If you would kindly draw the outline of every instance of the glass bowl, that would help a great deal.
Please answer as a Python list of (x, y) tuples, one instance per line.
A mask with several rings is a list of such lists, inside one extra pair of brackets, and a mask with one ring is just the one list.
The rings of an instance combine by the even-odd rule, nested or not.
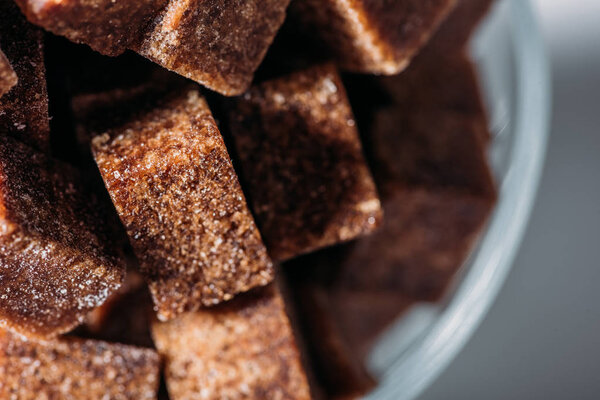
[(472, 335), (488, 310), (505, 279), (521, 242), (534, 200), (543, 165), (549, 121), (550, 101), (550, 82), (549, 69), (542, 40), (529, 2), (524, 0), (499, 0), (478, 30), (470, 45), (471, 58), (476, 63), (493, 137), (489, 156), (499, 190), (498, 204), (478, 244), (455, 278), (443, 301), (436, 304), (416, 305), (381, 336), (368, 357), (367, 366), (371, 373), (380, 379), (380, 385), (365, 399), (374, 400), (385, 399), (402, 400), (415, 399), (446, 368)]

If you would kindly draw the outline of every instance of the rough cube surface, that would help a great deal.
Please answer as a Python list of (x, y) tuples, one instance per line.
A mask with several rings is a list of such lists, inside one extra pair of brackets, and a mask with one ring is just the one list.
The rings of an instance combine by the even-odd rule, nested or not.
[(9, 135), (32, 146), (44, 151), (49, 149), (49, 125), (48, 102), (43, 50), (43, 33), (37, 28), (29, 24), (12, 1), (1, 1), (0, 6), (0, 46), (18, 78), (18, 82), (10, 91), (0, 98), (0, 131), (2, 135)]
[(45, 156), (8, 137), (0, 137), (0, 325), (29, 335), (48, 336), (67, 331), (79, 323), (91, 309), (102, 304), (109, 294), (120, 286), (124, 273), (118, 249), (114, 248), (112, 241), (104, 227), (107, 218), (101, 206), (91, 197), (84, 195), (80, 189), (81, 185), (76, 173), (67, 166), (50, 160)]
[(95, 50), (108, 55), (118, 55), (141, 40), (150, 22), (166, 4), (168, 0), (59, 0), (16, 0), (24, 13), (30, 21), (58, 35), (62, 35), (75, 42), (87, 44)]
[(18, 80), (17, 76), (9, 62), (4, 53), (0, 49), (0, 97), (10, 90), (14, 86), (16, 85)]
[(165, 374), (171, 400), (218, 399), (310, 399), (310, 394), (306, 377), (301, 364), (300, 357), (281, 295), (277, 288), (272, 285), (241, 296), (231, 302), (198, 312), (184, 315), (172, 321), (153, 324), (153, 336), (158, 350), (165, 361)]
[(381, 209), (375, 186), (363, 156), (360, 140), (341, 79), (333, 66), (327, 65), (313, 68), (262, 84), (253, 88), (240, 99), (231, 114), (231, 130), (241, 164), (242, 172), (258, 223), (270, 253), (276, 259), (285, 259), (323, 247), (352, 239), (374, 230), (381, 218)]
[(196, 89), (188, 87), (170, 96), (162, 97), (159, 103), (134, 115), (126, 122), (93, 139), (94, 156), (117, 211), (126, 229), (142, 270), (148, 281), (160, 318), (168, 319), (183, 311), (192, 311), (203, 305), (212, 305), (231, 298), (237, 293), (269, 283), (273, 278), (273, 267), (246, 203), (224, 143), (206, 103)]
[(227, 95), (235, 95), (244, 92), (250, 85), (254, 72), (262, 60), (277, 31), (283, 23), (289, 0), (189, 0), (185, 1), (171, 0), (147, 34), (141, 45), (134, 50), (163, 66), (218, 92)]
[(159, 357), (153, 350), (89, 340), (79, 340), (71, 338), (41, 342), (30, 341), (6, 331), (0, 331), (0, 375), (2, 379), (0, 386), (0, 398), (5, 399), (33, 400), (42, 399), (69, 399), (88, 400), (111, 399), (134, 400), (155, 400), (159, 382)]
[(409, 63), (412, 58), (423, 46), (455, 4), (455, 0), (299, 0), (292, 3), (292, 9), (302, 23), (321, 38), (334, 54), (342, 67), (351, 71), (384, 74), (395, 74), (401, 72)]

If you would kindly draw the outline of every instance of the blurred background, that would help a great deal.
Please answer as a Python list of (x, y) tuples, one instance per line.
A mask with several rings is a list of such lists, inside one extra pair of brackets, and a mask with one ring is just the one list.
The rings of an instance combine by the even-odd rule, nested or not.
[(545, 40), (553, 76), (553, 108), (551, 130), (546, 163), (535, 206), (524, 240), (512, 270), (494, 305), (471, 340), (450, 366), (422, 396), (421, 400), (455, 399), (600, 399), (600, 234), (600, 0), (529, 0), (534, 3)]

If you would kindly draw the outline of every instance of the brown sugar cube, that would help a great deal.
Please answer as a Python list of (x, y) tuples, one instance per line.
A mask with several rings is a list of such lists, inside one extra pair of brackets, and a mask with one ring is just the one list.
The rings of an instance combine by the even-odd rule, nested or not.
[(4, 53), (0, 49), (0, 97), (10, 90), (14, 86), (16, 85), (18, 81), (17, 76), (9, 62)]
[(417, 189), (414, 194), (409, 191), (399, 192), (395, 198), (384, 202), (385, 219), (382, 228), (371, 237), (366, 238), (346, 248), (343, 256), (333, 259), (321, 268), (341, 263), (337, 282), (320, 289), (326, 291), (329, 304), (328, 317), (336, 321), (335, 328), (342, 334), (342, 339), (355, 357), (362, 360), (381, 333), (415, 302), (439, 300), (470, 251), (477, 236), (490, 213), (491, 201), (469, 195), (435, 193)]
[[(401, 294), (387, 291), (383, 292), (344, 290), (334, 290), (326, 285), (310, 282), (299, 285), (295, 282), (293, 291), (295, 310), (301, 327), (300, 332), (308, 341), (308, 353), (312, 369), (317, 379), (316, 385), (326, 394), (325, 398), (346, 399), (361, 398), (376, 386), (376, 380), (365, 368), (364, 361), (376, 339), (396, 318), (415, 304), (415, 300)], [(301, 261), (313, 260), (310, 256)], [(306, 264), (297, 268), (305, 270)], [(328, 265), (320, 265), (321, 269)]]
[[(496, 194), (481, 138), (481, 127), (459, 113), (436, 108), (420, 111), (395, 105), (379, 112), (366, 139), (380, 192), (385, 217), (381, 227), (371, 235), (351, 243), (298, 259), (285, 266), (305, 335), (313, 341), (312, 358), (319, 369), (320, 382), (332, 397), (362, 394), (370, 388), (360, 363), (382, 331), (416, 301), (435, 301), (439, 299), (466, 258), (494, 205)], [(330, 339), (318, 341), (322, 336)]]
[(222, 94), (235, 95), (244, 92), (251, 83), (254, 72), (258, 67), (285, 18), (285, 12), (290, 0), (234, 0), (226, 2), (214, 0), (207, 1), (199, 0), (183, 1), (171, 0), (116, 1), (110, 0), (16, 0), (29, 20), (56, 34), (65, 36), (74, 42), (87, 44), (101, 53), (114, 56), (131, 49), (163, 66)]
[[(302, 279), (290, 279), (290, 284), (293, 306), (300, 333), (305, 339), (307, 354), (316, 381), (316, 385), (325, 398), (338, 399), (350, 399), (359, 398), (375, 387), (376, 381), (365, 369), (355, 349), (351, 347), (347, 335), (334, 314), (334, 306), (325, 286), (317, 285), (312, 282), (307, 282)], [(304, 274), (307, 269), (315, 266), (305, 265), (293, 265)], [(318, 266), (326, 268), (327, 264)], [(307, 259), (312, 260), (311, 255)]]
[[(318, 261), (335, 269), (335, 278), (328, 283), (317, 280), (316, 286), (325, 288), (330, 306), (331, 318), (335, 319), (347, 345), (360, 357), (364, 357), (379, 334), (413, 302), (439, 300), (472, 248), (493, 207), (496, 194), (483, 149), (479, 130), (474, 124), (456, 115), (437, 115), (408, 113), (406, 117), (395, 109), (383, 111), (373, 130), (373, 148), (379, 162), (378, 174), (382, 195), (385, 218), (381, 228), (372, 235), (327, 255), (326, 261)], [(357, 309), (361, 298), (372, 298), (364, 310)]]
[(79, 189), (83, 186), (75, 171), (66, 165), (53, 161), (11, 138), (0, 136), (0, 266), (0, 326), (32, 336), (50, 336), (68, 331), (80, 322), (90, 310), (102, 304), (109, 295), (120, 286), (124, 274), (119, 249), (115, 247), (105, 222), (109, 219), (105, 211), (93, 197), (86, 195)]
[(374, 230), (381, 218), (381, 208), (375, 186), (363, 156), (360, 140), (342, 82), (335, 68), (326, 64), (255, 86), (241, 98), (231, 113), (231, 129), (242, 169), (242, 173), (260, 229), (271, 255), (276, 259), (286, 259), (323, 247), (350, 240)]
[(235, 95), (243, 93), (251, 83), (253, 75), (263, 58), (276, 33), (284, 21), (285, 13), (289, 0), (255, 0), (209, 1), (197, 0), (185, 1), (171, 0), (147, 34), (141, 44), (133, 49), (164, 67), (225, 95)]
[(85, 43), (95, 50), (107, 55), (118, 55), (139, 41), (153, 19), (166, 4), (168, 0), (142, 0), (130, 1), (96, 0), (15, 0), (30, 21), (58, 35), (64, 36), (77, 43)]
[(309, 32), (313, 32), (324, 41), (342, 67), (354, 72), (373, 73), (390, 75), (399, 73), (409, 64), (411, 59), (423, 46), (455, 4), (457, 0), (396, 0), (392, 1), (370, 0), (299, 0), (292, 3), (291, 10)]
[(194, 313), (186, 314), (166, 323), (155, 323), (152, 328), (154, 339), (159, 353), (164, 358), (166, 381), (171, 400), (220, 399), (310, 399), (311, 395), (282, 297), (279, 290), (273, 285), (237, 297), (230, 302)]
[(470, 120), (454, 113), (401, 111), (393, 107), (381, 112), (370, 134), (372, 148), (386, 218), (379, 231), (352, 246), (344, 259), (337, 284), (352, 289), (380, 291), (396, 291), (419, 300), (437, 300), (453, 275), (462, 264), (491, 211), (496, 199), (496, 192), (486, 157), (479, 127)]
[(146, 276), (160, 319), (169, 319), (184, 311), (192, 311), (203, 305), (207, 306), (231, 299), (235, 294), (269, 283), (273, 278), (273, 267), (249, 210), (222, 138), (205, 101), (194, 87), (189, 86), (160, 97), (157, 101), (129, 116), (129, 120), (119, 119), (121, 123), (93, 139), (93, 153), (109, 193), (128, 234), (142, 272)]
[(421, 110), (427, 109), (434, 113), (438, 110), (458, 113), (472, 120), (479, 125), (485, 142), (490, 139), (487, 123), (486, 113), (480, 94), (476, 71), (465, 50), (465, 46), (474, 29), (489, 10), (493, 0), (461, 0), (453, 11), (422, 51), (402, 74), (391, 77), (382, 78), (381, 82), (398, 106), (404, 109)]
[(136, 400), (154, 400), (158, 389), (159, 377), (159, 358), (154, 350), (90, 340), (81, 340), (69, 338), (47, 341), (32, 341), (6, 331), (0, 331), (0, 374), (2, 381), (0, 385), (0, 398), (5, 399), (33, 400), (42, 399), (69, 399), (88, 400), (111, 399)]
[[(361, 364), (379, 335), (400, 315), (418, 301), (433, 301), (440, 298), (469, 253), (495, 202), (496, 194), (485, 155), (485, 139), (489, 135), (472, 66), (461, 47), (438, 43), (437, 34), (424, 51), (415, 58), (409, 68), (398, 76), (380, 79), (388, 93), (392, 106), (376, 113), (365, 137), (369, 157), (380, 192), (385, 217), (381, 228), (371, 235), (351, 243), (297, 259), (285, 266), (305, 335), (314, 343), (311, 353), (321, 385), (331, 397), (350, 397), (363, 394), (370, 388), (368, 377)], [(429, 51), (437, 45), (448, 50), (446, 55), (441, 50)], [(437, 60), (428, 54), (438, 54)]]
[(14, 87), (0, 98), (0, 130), (3, 135), (9, 135), (32, 146), (44, 151), (49, 149), (49, 126), (48, 103), (43, 48), (43, 33), (37, 28), (29, 24), (12, 1), (1, 1), (0, 6), (0, 15), (2, 19), (0, 26), (0, 46), (12, 68), (18, 77), (18, 81)]

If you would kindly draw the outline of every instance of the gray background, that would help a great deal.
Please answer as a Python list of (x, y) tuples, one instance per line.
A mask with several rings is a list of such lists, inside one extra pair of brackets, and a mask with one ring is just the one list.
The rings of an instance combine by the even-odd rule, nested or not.
[(544, 35), (552, 65), (554, 97), (552, 127), (545, 169), (532, 217), (519, 253), (506, 283), (490, 312), (465, 348), (450, 366), (422, 396), (420, 400), (455, 399), (600, 399), (600, 0), (533, 0)]

